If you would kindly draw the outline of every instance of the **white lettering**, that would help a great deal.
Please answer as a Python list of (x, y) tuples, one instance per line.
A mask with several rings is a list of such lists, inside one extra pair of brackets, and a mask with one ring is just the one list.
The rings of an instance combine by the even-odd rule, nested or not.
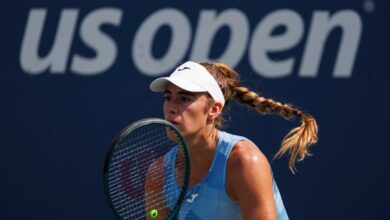
[[(302, 38), (304, 30), (304, 24), (302, 18), (296, 12), (289, 10), (280, 10), (272, 13), (264, 18), (257, 26), (254, 31), (249, 48), (249, 60), (252, 67), (259, 75), (269, 78), (277, 78), (284, 77), (292, 73), (293, 66), (295, 61), (293, 57), (282, 60), (273, 60), (268, 57), (268, 53), (285, 51), (297, 45), (297, 44)], [(271, 35), (272, 31), (279, 26), (285, 27), (285, 32), (275, 36)]]
[(29, 14), (27, 26), (23, 39), (21, 48), (20, 59), (21, 67), (26, 73), (34, 75), (41, 73), (48, 69), (53, 73), (64, 73), (68, 59), (69, 53), (73, 39), (74, 31), (79, 11), (76, 9), (65, 9), (62, 11), (58, 27), (53, 45), (49, 53), (44, 57), (40, 57), (38, 53), (40, 43), (42, 43), (42, 35), (45, 17), (47, 13), (47, 9), (32, 9)]
[(309, 30), (308, 39), (305, 49), (299, 74), (302, 77), (317, 77), (319, 67), (324, 47), (326, 44), (326, 40), (332, 30), (333, 30), (337, 27), (341, 27), (342, 31), (342, 37), (337, 55), (336, 62), (334, 69), (333, 76), (339, 78), (349, 78), (352, 74), (352, 70), (358, 47), (360, 40), (362, 28), (362, 24), (360, 16), (355, 12), (351, 10), (344, 10), (336, 13), (331, 17), (329, 16), (329, 12), (323, 11), (315, 12), (314, 15), (312, 24)]
[[(298, 70), (299, 77), (317, 77), (327, 42), (332, 32), (338, 27), (341, 31), (333, 69), (333, 78), (347, 78), (351, 77), (362, 33), (362, 21), (358, 13), (352, 10), (341, 10), (332, 15), (326, 11), (315, 11), (307, 31), (307, 42), (301, 42), (305, 31), (305, 25), (301, 16), (296, 11), (285, 9), (273, 11), (258, 22), (251, 36), (248, 18), (245, 13), (237, 9), (229, 9), (219, 12), (215, 10), (201, 10), (199, 16), (193, 41), (191, 46), (192, 27), (188, 17), (182, 11), (172, 8), (165, 8), (154, 12), (143, 21), (135, 34), (131, 49), (132, 59), (136, 68), (143, 74), (155, 77), (168, 72), (178, 65), (188, 55), (189, 59), (197, 61), (208, 60), (221, 60), (233, 67), (239, 65), (247, 50), (249, 63), (256, 74), (266, 78), (279, 78), (291, 75), (294, 69)], [(40, 47), (47, 41), (43, 36), (47, 9), (38, 8), (30, 10), (22, 42), (19, 60), (22, 70), (31, 75), (36, 75), (47, 71), (54, 74), (64, 74), (68, 63), (70, 71), (78, 75), (93, 76), (107, 71), (114, 63), (117, 58), (118, 51), (117, 42), (101, 30), (102, 25), (120, 26), (123, 10), (114, 8), (104, 8), (95, 10), (85, 16), (80, 25), (79, 35), (83, 43), (96, 53), (94, 57), (86, 57), (80, 54), (70, 54), (79, 12), (79, 9), (63, 9), (60, 15), (54, 39), (49, 51), (44, 55), (40, 54)], [(230, 30), (228, 36), (224, 36), (228, 41), (224, 49), (216, 59), (211, 57), (214, 42), (218, 42), (217, 34), (224, 26)], [(163, 27), (168, 27), (171, 33), (171, 39), (164, 42), (157, 38), (157, 32)], [(165, 44), (167, 49), (162, 56), (156, 57), (153, 53), (153, 45)], [(299, 44), (304, 45), (302, 56), (294, 52), (288, 53)], [(297, 58), (301, 63), (297, 67)], [(67, 61), (71, 57), (71, 62)]]
[[(132, 56), (136, 67), (145, 74), (149, 76), (156, 76), (166, 72), (173, 68), (182, 60), (188, 49), (191, 36), (191, 27), (188, 18), (180, 11), (176, 9), (161, 9), (148, 17), (141, 25), (135, 36), (132, 48)], [(152, 53), (152, 45), (156, 33), (163, 25), (167, 25), (170, 27), (172, 34), (172, 38), (168, 50), (164, 56), (158, 59), (155, 58)], [(157, 43), (167, 44), (169, 42), (160, 42), (157, 38)]]
[(200, 18), (198, 24), (190, 57), (191, 60), (199, 61), (204, 60), (213, 60), (210, 57), (210, 52), (214, 38), (218, 30), (224, 26), (228, 26), (230, 30), (230, 38), (225, 51), (219, 58), (213, 59), (216, 60), (222, 60), (226, 63), (232, 66), (236, 66), (240, 61), (244, 54), (248, 40), (249, 34), (249, 23), (246, 16), (240, 11), (236, 9), (228, 9), (217, 16), (216, 11), (214, 10), (203, 10), (200, 14)]
[(105, 71), (111, 67), (115, 60), (117, 55), (117, 48), (116, 44), (109, 36), (105, 34), (100, 30), (100, 26), (104, 24), (108, 24), (116, 26), (120, 24), (122, 15), (122, 11), (118, 9), (112, 8), (107, 8), (103, 9), (99, 9), (92, 12), (84, 19), (81, 25), (80, 36), (84, 43), (96, 51), (96, 56), (92, 58), (83, 57), (77, 54), (73, 56), (71, 67), (71, 71), (72, 71), (81, 75), (96, 75)]

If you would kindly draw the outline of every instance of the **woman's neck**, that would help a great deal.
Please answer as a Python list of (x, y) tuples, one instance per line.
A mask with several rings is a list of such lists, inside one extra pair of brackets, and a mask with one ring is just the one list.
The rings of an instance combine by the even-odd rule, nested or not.
[(199, 182), (206, 176), (211, 165), (213, 160), (214, 156), (218, 143), (218, 129), (213, 127), (208, 131), (200, 132), (199, 134), (195, 135), (187, 140), (186, 140), (188, 145), (190, 157), (191, 165), (191, 172), (190, 185), (193, 185)]

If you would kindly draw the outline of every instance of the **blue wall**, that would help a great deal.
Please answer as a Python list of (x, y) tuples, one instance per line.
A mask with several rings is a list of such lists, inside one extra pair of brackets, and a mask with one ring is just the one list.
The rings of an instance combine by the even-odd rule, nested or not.
[[(388, 58), (389, 45), (388, 14), (389, 3), (383, 0), (343, 1), (329, 0), (314, 3), (310, 0), (259, 2), (226, 1), (222, 3), (205, 1), (139, 1), (54, 1), (43, 0), (39, 1), (7, 1), (1, 8), (1, 33), (0, 116), (1, 151), (0, 156), (0, 219), (115, 219), (105, 200), (102, 184), (102, 167), (106, 151), (114, 135), (130, 122), (147, 117), (162, 117), (162, 96), (148, 91), (148, 85), (155, 77), (168, 73), (181, 62), (188, 60), (220, 59), (234, 66), (241, 75), (242, 83), (268, 97), (295, 105), (315, 116), (320, 126), (319, 143), (312, 148), (314, 156), (298, 164), (298, 172), (295, 176), (288, 171), (287, 158), (271, 161), (272, 167), (291, 219), (389, 219), (387, 204), (390, 167), (387, 163), (390, 150), (385, 128), (390, 121)], [(230, 111), (231, 119), (224, 129), (251, 138), (271, 160), (285, 134), (299, 123), (286, 121), (276, 116), (263, 116), (238, 105), (233, 105)]]

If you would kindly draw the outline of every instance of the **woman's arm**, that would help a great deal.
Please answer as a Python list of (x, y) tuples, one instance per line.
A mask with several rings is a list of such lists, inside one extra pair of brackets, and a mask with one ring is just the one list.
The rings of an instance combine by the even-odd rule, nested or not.
[[(148, 170), (146, 177), (145, 184), (145, 200), (147, 212), (147, 220), (164, 220), (168, 213), (168, 209), (165, 202), (161, 200), (163, 193), (163, 178), (162, 173), (163, 161), (163, 157), (159, 158), (159, 159), (152, 163)], [(155, 209), (157, 210), (157, 218), (150, 218), (149, 213)]]
[(252, 143), (248, 141), (241, 141), (236, 143), (229, 157), (227, 165), (227, 174), (226, 181), (227, 192), (231, 199), (238, 202), (240, 207), (243, 220), (275, 220), (277, 219), (272, 186), (272, 177), (269, 164), (263, 153)]

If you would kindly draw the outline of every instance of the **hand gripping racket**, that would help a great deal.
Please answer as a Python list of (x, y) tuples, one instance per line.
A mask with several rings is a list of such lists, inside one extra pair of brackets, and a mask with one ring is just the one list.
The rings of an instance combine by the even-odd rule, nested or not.
[(161, 119), (150, 118), (138, 121), (131, 124), (121, 131), (114, 139), (106, 156), (103, 173), (104, 179), (104, 190), (107, 199), (116, 216), (120, 219), (130, 220), (137, 219), (175, 219), (184, 200), (189, 181), (190, 171), (190, 166), (189, 155), (185, 141), (179, 131), (173, 124)]

